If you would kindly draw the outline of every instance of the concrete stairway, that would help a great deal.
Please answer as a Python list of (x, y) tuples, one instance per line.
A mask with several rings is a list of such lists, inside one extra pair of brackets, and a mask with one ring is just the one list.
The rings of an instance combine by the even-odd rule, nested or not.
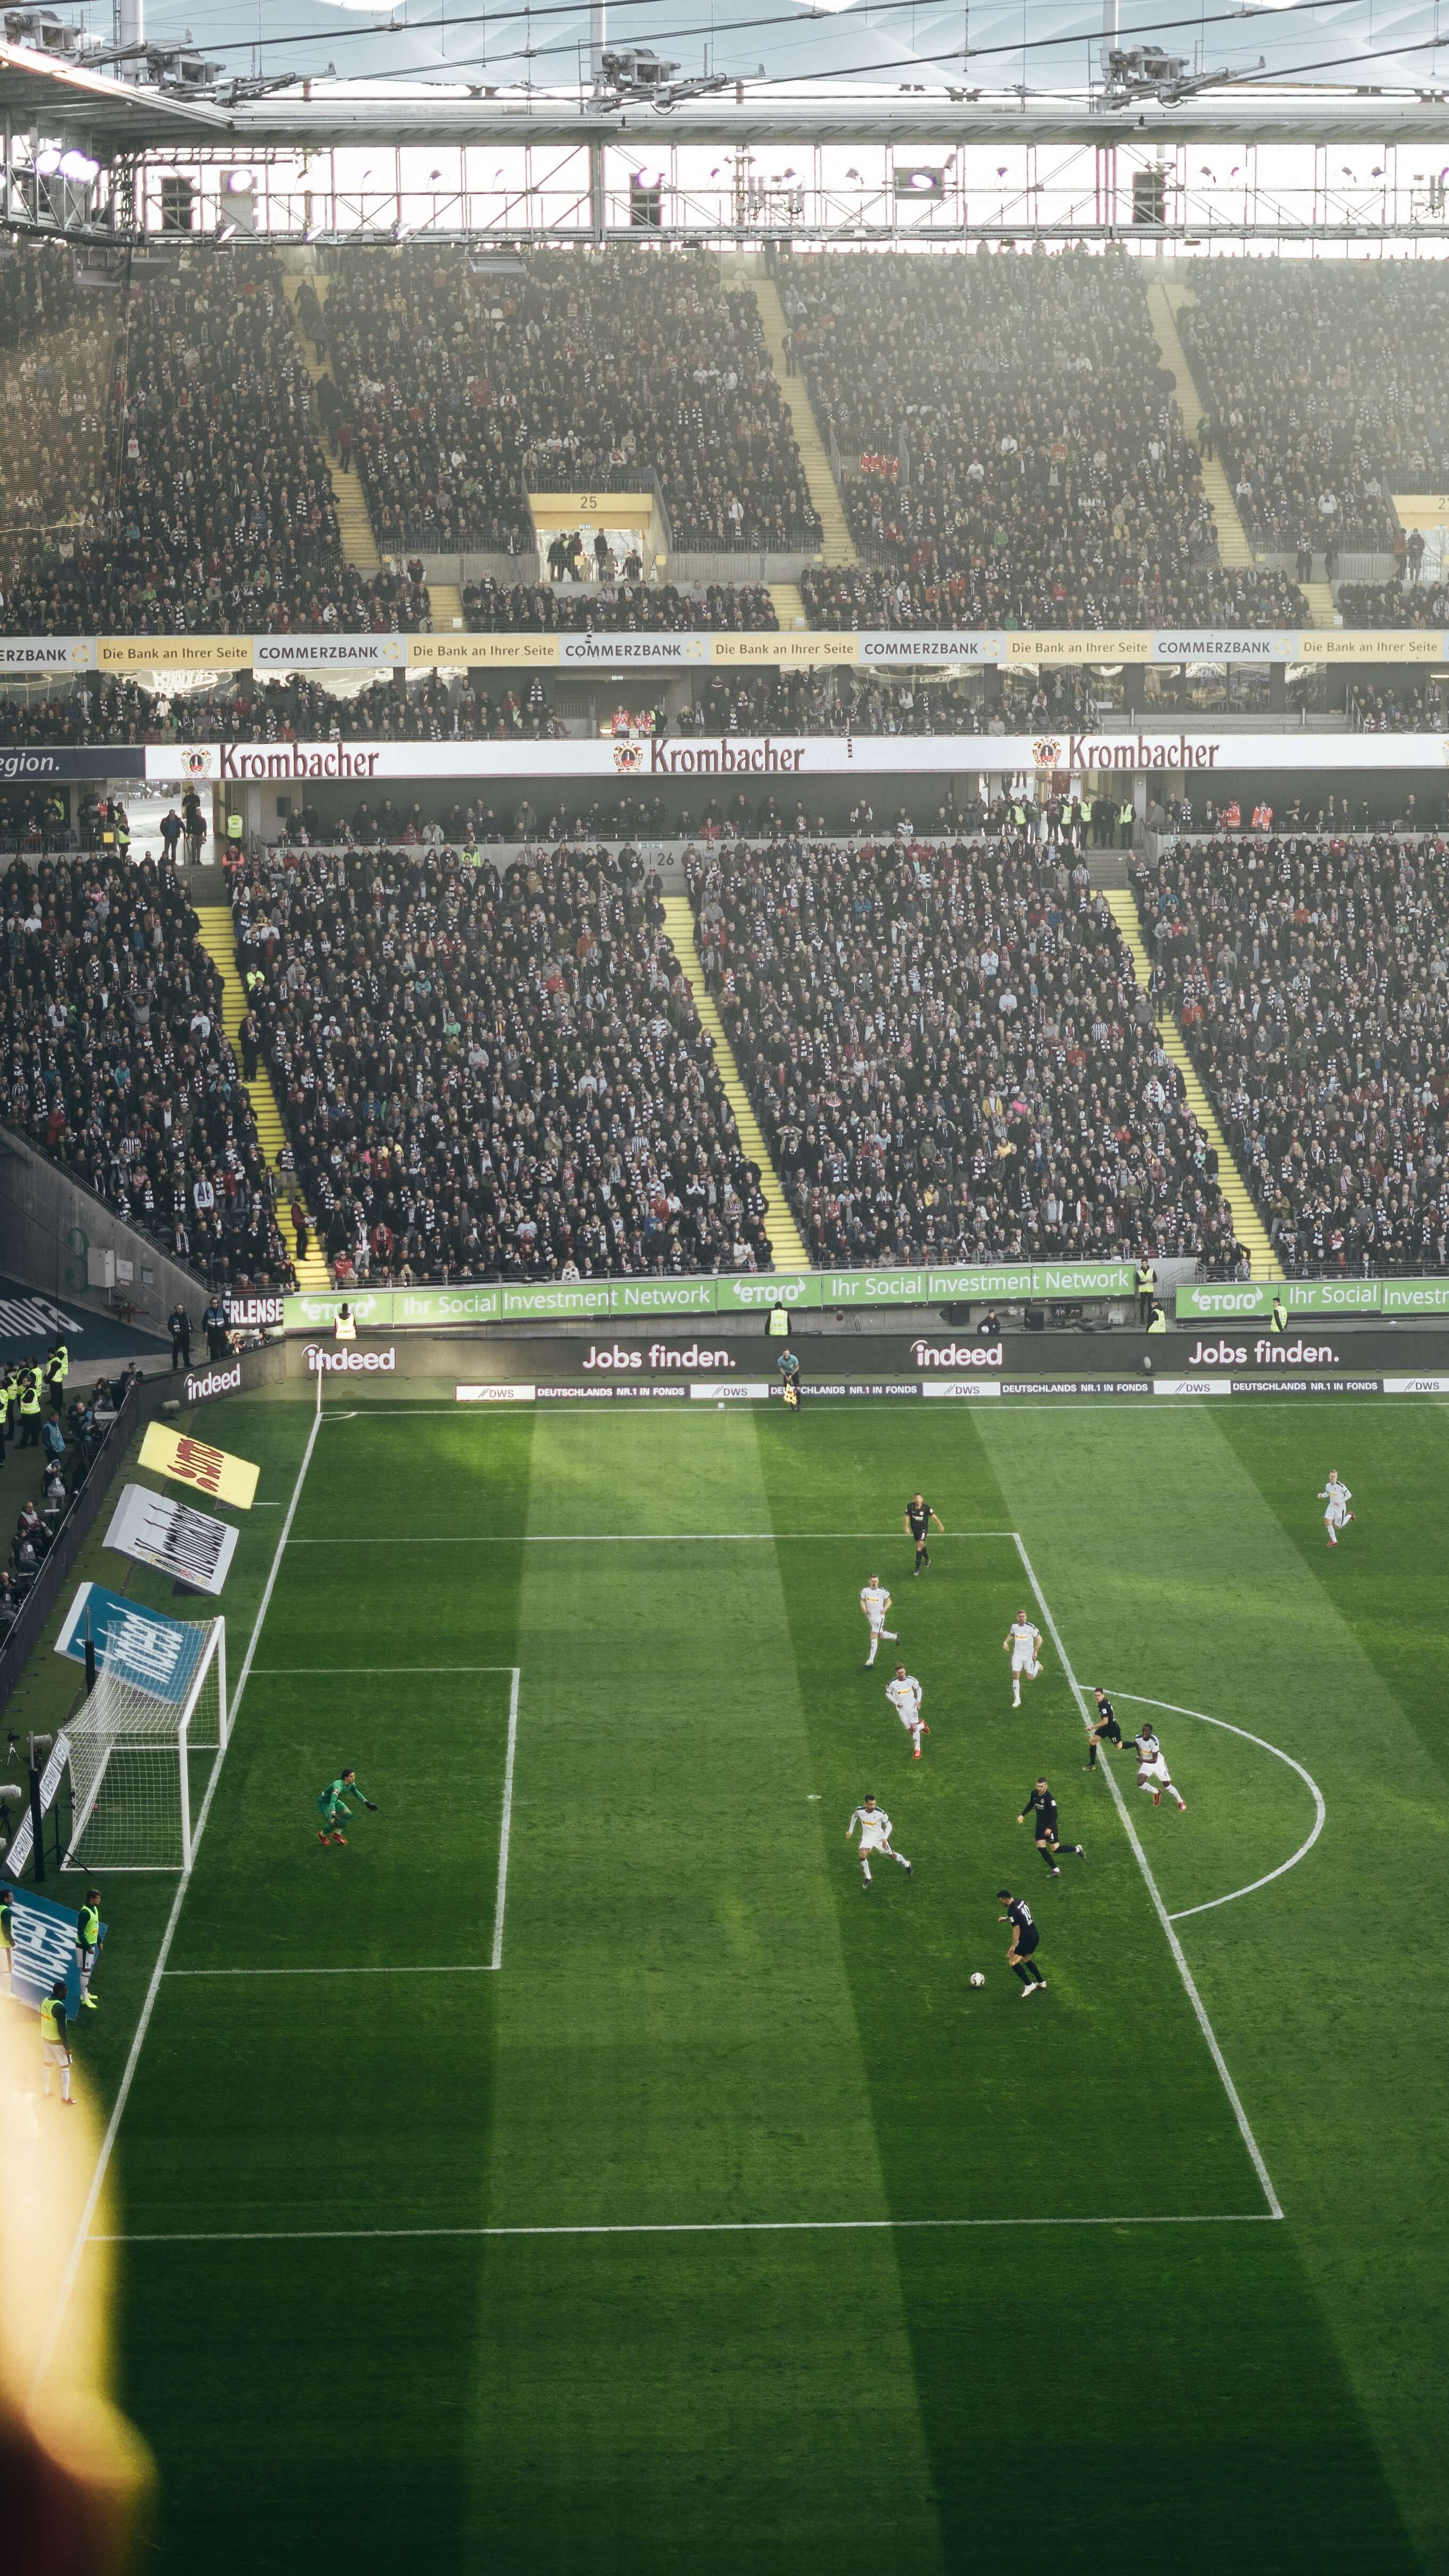
[(785, 632), (805, 627), (808, 623), (803, 597), (797, 583), (781, 582), (767, 585), (770, 598), (775, 610), (780, 629)]
[[(1218, 1157), (1218, 1184), (1230, 1208), (1237, 1239), (1249, 1257), (1254, 1279), (1281, 1280), (1285, 1274), (1272, 1248), (1258, 1208), (1238, 1168), (1195, 1069), (1180, 1030), (1170, 1015), (1156, 1018), (1157, 1033), (1165, 1053), (1182, 1076), (1189, 1109)], [(1150, 990), (1150, 967), (1134, 899), (1129, 890), (1106, 889), (1103, 897), (1121, 934), (1137, 980), (1144, 992)]]
[[(196, 906), (203, 944), (223, 974), (223, 1025), (241, 1062), (237, 1034), (247, 1006), (236, 957), (232, 914), (228, 904), (202, 904)], [(260, 1063), (255, 1080), (245, 1085), (253, 1109), (263, 1154), (269, 1166), (275, 1169), (285, 1140), (285, 1131), (277, 1099), (266, 1067)], [(316, 1246), (314, 1233), (313, 1244), (304, 1260), (296, 1264), (300, 1292), (307, 1294), (328, 1294), (332, 1284), (326, 1261)]]
[[(342, 470), (337, 449), (326, 437), (319, 419), (318, 432), (329, 473), (344, 560), (365, 574), (375, 574), (383, 567), (357, 472)], [(315, 347), (298, 323), (297, 334), (304, 364), (314, 384), (324, 377), (335, 379), (330, 353), (319, 362)], [(297, 298), (304, 276), (292, 271), (282, 277), (283, 292), (295, 319)], [(311, 284), (325, 310), (331, 280), (324, 273), (312, 273)]]
[(854, 566), (857, 556), (803, 378), (786, 372), (784, 352), (785, 319), (777, 290), (770, 280), (752, 277), (748, 282), (760, 313), (765, 340), (779, 386), (789, 409), (811, 502), (822, 525), (822, 557), (827, 566)]
[(744, 1086), (719, 1011), (706, 985), (697, 945), (692, 906), (686, 896), (664, 896), (663, 901), (668, 937), (692, 986), (694, 1002), (703, 1027), (712, 1042), (716, 1066), (746, 1158), (759, 1168), (761, 1189), (766, 1202), (766, 1226), (778, 1271), (805, 1271), (811, 1265)]
[[(1176, 326), (1175, 313), (1194, 300), (1186, 289), (1154, 283), (1146, 289), (1150, 320), (1164, 366), (1173, 374), (1177, 402), (1187, 436), (1195, 442), (1199, 423), (1205, 411)], [(1214, 516), (1220, 560), (1228, 568), (1250, 566), (1255, 559), (1222, 465), (1216, 459), (1202, 461), (1203, 487)]]
[(1298, 585), (1308, 605), (1313, 626), (1320, 628), (1336, 626), (1338, 617), (1331, 587), (1327, 582), (1309, 582)]

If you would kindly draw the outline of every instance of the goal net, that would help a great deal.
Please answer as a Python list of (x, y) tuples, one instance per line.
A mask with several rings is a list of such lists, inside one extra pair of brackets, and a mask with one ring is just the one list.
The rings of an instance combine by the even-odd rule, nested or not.
[(189, 1870), (193, 1852), (193, 1754), (211, 1752), (219, 1756), (228, 1738), (224, 1618), (189, 1624), (192, 1642), (169, 1681), (170, 1697), (148, 1689), (123, 1667), (101, 1661), (93, 1689), (66, 1727), (71, 1788), (71, 1828), (63, 1868), (89, 1873), (104, 1870)]

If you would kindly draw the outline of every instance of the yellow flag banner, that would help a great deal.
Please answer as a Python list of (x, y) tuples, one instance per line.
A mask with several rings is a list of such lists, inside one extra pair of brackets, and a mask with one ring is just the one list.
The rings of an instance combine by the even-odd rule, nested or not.
[(258, 1466), (189, 1435), (178, 1434), (158, 1422), (149, 1425), (139, 1455), (139, 1464), (183, 1483), (218, 1500), (247, 1510), (252, 1506), (259, 1475)]

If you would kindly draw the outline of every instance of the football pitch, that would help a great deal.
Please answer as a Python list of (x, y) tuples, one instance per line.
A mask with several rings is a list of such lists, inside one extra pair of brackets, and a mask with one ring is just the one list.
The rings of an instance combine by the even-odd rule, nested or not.
[[(94, 2235), (119, 2240), (121, 2391), (162, 2473), (150, 2565), (170, 2571), (761, 2571), (966, 2569), (1409, 2570), (1449, 2565), (1444, 2331), (1446, 1411), (1418, 1401), (730, 1407), (459, 1409), (239, 1398), (205, 1425), (264, 1471), (225, 1602), (237, 1718), (190, 1881), (114, 1877), (101, 2009), (79, 2036), (115, 2149)], [(1126, 1733), (1154, 1720), (1187, 1809), (1139, 1793), (1130, 1755), (1085, 1770), (1084, 1704), (1107, 1687)], [(895, 1648), (867, 1672), (859, 1587), (879, 1572), (932, 1730), (919, 1763), (884, 1697)], [(1042, 1772), (1084, 1857), (1050, 1878), (1017, 1811)], [(1047, 1990), (1023, 2000), (997, 1916), (1006, 1884), (1033, 1906)], [(845, 1827), (874, 1791), (915, 1874), (879, 1862), (867, 1897)], [(377, 1807), (319, 1846), (316, 1791), (349, 1762)], [(1043, 1670), (1014, 1714), (1003, 1637), (1021, 1607), (1044, 1633)], [(947, 1526), (918, 1581), (900, 1515), (919, 1486)], [(1315, 1496), (1335, 1465), (1361, 1514), (1330, 1555)]]

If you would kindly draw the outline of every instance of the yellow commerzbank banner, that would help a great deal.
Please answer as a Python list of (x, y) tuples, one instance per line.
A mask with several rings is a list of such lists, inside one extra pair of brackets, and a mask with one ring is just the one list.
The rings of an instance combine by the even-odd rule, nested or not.
[(807, 667), (825, 665), (856, 665), (858, 637), (852, 632), (820, 630), (786, 636), (777, 632), (710, 634), (710, 661), (717, 665), (771, 665), (777, 667)]
[(533, 634), (508, 635), (461, 630), (448, 634), (410, 634), (407, 638), (407, 667), (411, 670), (458, 666), (553, 668), (559, 663), (559, 635)]
[(1439, 664), (1443, 658), (1443, 636), (1439, 630), (1400, 629), (1351, 631), (1327, 629), (1306, 629), (1299, 636), (1299, 659), (1306, 664), (1319, 664), (1364, 662)]
[(251, 670), (253, 661), (253, 640), (251, 636), (186, 634), (167, 636), (102, 637), (98, 639), (98, 666), (101, 670), (132, 671), (148, 667), (177, 670)]
[(247, 1510), (252, 1506), (259, 1475), (258, 1466), (190, 1436), (179, 1434), (158, 1423), (149, 1425), (139, 1453), (139, 1464), (183, 1483), (218, 1500)]
[(1114, 662), (1147, 663), (1152, 659), (1152, 631), (1049, 630), (1044, 632), (1007, 631), (1007, 667), (1028, 662), (1047, 665)]

